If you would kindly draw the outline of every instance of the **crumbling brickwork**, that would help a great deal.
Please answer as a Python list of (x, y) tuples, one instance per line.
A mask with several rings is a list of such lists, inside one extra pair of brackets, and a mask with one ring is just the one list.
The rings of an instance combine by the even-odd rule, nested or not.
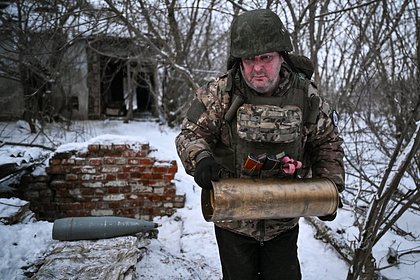
[(72, 151), (57, 153), (52, 157), (46, 170), (47, 175), (37, 176), (30, 175), (23, 178), (21, 182), (21, 187), (23, 198), (31, 202), (31, 207), (39, 219), (52, 220), (62, 217), (77, 216), (92, 216), (115, 215), (150, 220), (156, 216), (172, 215), (176, 208), (184, 208), (185, 200), (185, 195), (177, 195), (173, 180), (177, 170), (176, 160), (161, 161), (151, 157), (149, 144), (141, 144), (134, 147), (128, 144), (118, 145), (92, 144), (87, 147), (87, 152)]

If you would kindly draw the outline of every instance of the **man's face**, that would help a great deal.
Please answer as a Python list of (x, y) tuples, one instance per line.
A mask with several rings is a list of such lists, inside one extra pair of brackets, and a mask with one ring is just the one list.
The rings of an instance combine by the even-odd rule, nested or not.
[(277, 52), (270, 52), (272, 53), (267, 53), (257, 56), (249, 58), (242, 58), (242, 64), (241, 71), (247, 85), (259, 93), (266, 95), (270, 95), (274, 93), (278, 86), (280, 78), (279, 73), (281, 66), (284, 60)]

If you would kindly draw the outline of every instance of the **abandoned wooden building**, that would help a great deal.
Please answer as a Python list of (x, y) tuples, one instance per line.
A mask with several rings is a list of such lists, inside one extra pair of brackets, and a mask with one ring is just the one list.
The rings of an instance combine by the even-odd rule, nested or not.
[[(121, 26), (114, 22), (109, 23), (106, 28), (99, 28), (97, 22), (95, 26), (59, 26), (48, 23), (49, 12), (53, 16), (57, 8), (34, 1), (35, 8), (27, 16), (27, 29), (22, 29), (21, 24), (22, 19), (12, 14), (17, 12), (11, 3), (0, 6), (3, 15), (10, 17), (0, 23), (0, 64), (2, 68), (0, 78), (0, 120), (21, 119), (25, 113), (43, 114), (43, 117), (62, 117), (68, 119), (96, 119), (108, 116), (123, 116), (128, 111), (157, 115), (156, 106), (158, 89), (156, 60), (139, 38), (122, 30)], [(79, 17), (94, 16), (80, 14)], [(31, 19), (36, 18), (39, 22)]]

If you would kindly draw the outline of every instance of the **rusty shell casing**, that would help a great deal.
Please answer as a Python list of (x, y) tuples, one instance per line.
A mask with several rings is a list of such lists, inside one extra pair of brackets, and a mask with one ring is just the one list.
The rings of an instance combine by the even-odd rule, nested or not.
[(206, 221), (258, 220), (265, 219), (272, 219), (314, 216), (323, 216), (334, 214), (337, 210), (339, 203), (339, 196), (337, 188), (331, 180), (323, 178), (299, 179), (266, 179), (230, 178), (218, 181), (213, 183), (213, 190), (203, 190), (201, 199), (203, 215)]

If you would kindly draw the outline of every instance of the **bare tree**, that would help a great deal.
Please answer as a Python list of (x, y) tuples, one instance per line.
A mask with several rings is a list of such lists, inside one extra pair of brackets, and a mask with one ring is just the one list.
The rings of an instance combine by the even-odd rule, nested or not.
[[(387, 231), (405, 232), (397, 226), (398, 219), (407, 211), (419, 209), (419, 183), (418, 135), (416, 124), (419, 119), (418, 109), (419, 95), (418, 45), (419, 39), (419, 20), (417, 4), (410, 1), (395, 2), (369, 1), (362, 4), (338, 1), (286, 1), (283, 5), (272, 4), (285, 21), (292, 36), (295, 52), (308, 55), (316, 66), (314, 79), (321, 93), (330, 97), (334, 106), (341, 109), (342, 114), (345, 118), (341, 128), (350, 142), (346, 143), (347, 149), (347, 173), (351, 183), (347, 190), (345, 200), (354, 207), (355, 223), (360, 229), (360, 242), (353, 247), (354, 255), (350, 262), (351, 268), (348, 279), (371, 278), (380, 270), (372, 257), (372, 248)], [(398, 173), (388, 173), (397, 167)]]
[(1, 74), (3, 78), (19, 81), (22, 85), (25, 102), (25, 113), (23, 117), (29, 122), (32, 132), (36, 132), (35, 123), (36, 119), (43, 127), (44, 121), (51, 121), (68, 108), (63, 81), (65, 73), (77, 62), (69, 60), (66, 56), (67, 52), (77, 38), (83, 33), (92, 28), (89, 16), (81, 20), (81, 12), (91, 16), (92, 6), (86, 1), (30, 1), (18, 0), (7, 4), (11, 7), (0, 14), (2, 25), (2, 32), (7, 35), (1, 46), (0, 62), (2, 69)]
[[(77, 39), (92, 33), (104, 35), (87, 41), (90, 50), (108, 59), (103, 63), (110, 63), (115, 59), (126, 61), (120, 67), (126, 69), (129, 87), (128, 104), (133, 104), (133, 87), (137, 87), (135, 75), (141, 74), (145, 56), (156, 70), (154, 77), (143, 80), (153, 92), (154, 102), (162, 119), (174, 126), (181, 121), (195, 89), (208, 80), (224, 71), (228, 54), (229, 28), (232, 19), (243, 11), (258, 8), (268, 8), (277, 12), (291, 34), (294, 52), (310, 57), (315, 66), (314, 80), (320, 93), (329, 97), (332, 105), (339, 110), (343, 119), (340, 126), (346, 141), (347, 189), (343, 200), (354, 211), (354, 225), (360, 229), (359, 242), (348, 245), (354, 251), (345, 255), (350, 267), (348, 279), (372, 279), (381, 271), (372, 254), (372, 249), (388, 231), (403, 232), (397, 222), (406, 211), (419, 211), (419, 105), (420, 79), (419, 65), (420, 30), (419, 9), (417, 1), (340, 1), (336, 0), (284, 1), (229, 1), (205, 0), (126, 1), (106, 0), (103, 5), (94, 7), (87, 1), (38, 1), (15, 0), (17, 12), (12, 14), (2, 12), (0, 16), (4, 27), (8, 24), (11, 46), (1, 41), (0, 46), (7, 51), (0, 53), (1, 75), (22, 82), (29, 106), (41, 120), (49, 117), (59, 106), (48, 100), (64, 91), (63, 64), (67, 50)], [(121, 54), (100, 48), (103, 37), (113, 36), (116, 28), (131, 42), (130, 49)], [(132, 118), (133, 108), (129, 106), (126, 121)], [(112, 79), (113, 73), (100, 77)], [(109, 46), (119, 45), (116, 41)]]
[[(185, 1), (167, 0), (163, 3), (159, 1), (128, 1), (129, 16), (125, 16), (118, 7), (110, 0), (105, 0), (109, 7), (120, 19), (140, 40), (146, 41), (153, 52), (159, 65), (160, 91), (155, 93), (156, 99), (161, 101), (160, 107), (164, 119), (170, 124), (180, 122), (195, 89), (211, 76), (222, 72), (227, 53), (226, 48), (226, 28), (220, 28), (219, 23), (223, 25), (227, 18), (223, 13), (223, 1), (212, 0), (208, 1)], [(139, 26), (140, 22), (144, 24)]]

